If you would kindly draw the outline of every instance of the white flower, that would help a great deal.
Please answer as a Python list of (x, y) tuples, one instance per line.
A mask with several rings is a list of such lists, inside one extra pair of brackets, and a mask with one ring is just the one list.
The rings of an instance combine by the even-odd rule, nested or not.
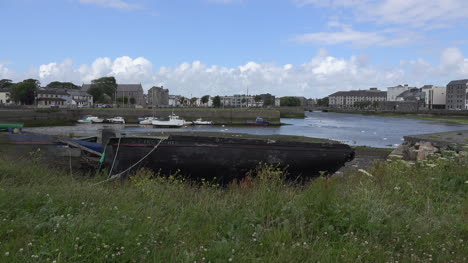
[(9, 256), (10, 253), (9, 252), (5, 252), (5, 256)]

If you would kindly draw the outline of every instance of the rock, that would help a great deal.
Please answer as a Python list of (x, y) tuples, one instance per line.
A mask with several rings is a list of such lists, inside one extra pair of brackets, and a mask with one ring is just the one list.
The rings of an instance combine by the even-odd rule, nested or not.
[(416, 160), (417, 156), (419, 150), (416, 147), (412, 146), (413, 147), (408, 147), (405, 152), (405, 159), (408, 160)]
[(408, 146), (404, 144), (402, 144), (400, 145), (390, 153), (389, 157), (392, 158), (401, 159), (405, 159), (405, 152), (407, 152), (408, 148)]
[(419, 148), (417, 153), (416, 156), (416, 160), (420, 161), (423, 160), (427, 159), (427, 157), (434, 154), (438, 152), (440, 152), (439, 148), (433, 146), (431, 142), (420, 142)]

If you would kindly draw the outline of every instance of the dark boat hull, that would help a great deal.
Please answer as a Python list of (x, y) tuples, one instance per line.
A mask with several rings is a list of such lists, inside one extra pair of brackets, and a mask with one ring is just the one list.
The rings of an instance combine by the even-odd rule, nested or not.
[[(162, 141), (157, 148), (134, 169), (147, 168), (167, 174), (172, 174), (179, 171), (183, 175), (191, 178), (213, 180), (222, 183), (227, 183), (235, 179), (242, 179), (247, 172), (257, 167), (259, 163), (266, 163), (286, 168), (291, 178), (303, 177), (302, 178), (318, 176), (323, 172), (328, 173), (333, 173), (354, 157), (354, 150), (346, 145), (340, 144), (285, 142), (277, 142), (261, 140), (254, 140), (192, 136), (171, 136), (167, 139)], [(129, 137), (120, 139), (120, 147), (118, 138), (112, 138), (106, 148), (105, 157), (105, 162), (108, 167), (112, 166), (112, 161), (116, 160), (113, 173), (122, 172), (136, 163), (149, 153), (160, 141), (156, 138), (143, 138)], [(117, 148), (119, 148), (116, 159)]]

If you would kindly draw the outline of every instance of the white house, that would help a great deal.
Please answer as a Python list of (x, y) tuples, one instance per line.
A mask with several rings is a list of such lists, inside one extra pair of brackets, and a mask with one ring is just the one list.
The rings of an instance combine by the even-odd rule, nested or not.
[(71, 95), (64, 91), (59, 90), (55, 89), (45, 89), (41, 90), (38, 90), (36, 94), (36, 99), (37, 107), (42, 108), (46, 108), (55, 107), (64, 108), (71, 104)]
[(13, 103), (10, 98), (10, 89), (6, 88), (2, 88), (4, 89), (0, 89), (0, 105), (5, 104), (11, 104)]

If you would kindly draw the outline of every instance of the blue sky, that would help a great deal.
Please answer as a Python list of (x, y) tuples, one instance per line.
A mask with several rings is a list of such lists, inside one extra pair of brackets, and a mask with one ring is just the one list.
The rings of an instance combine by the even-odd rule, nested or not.
[(464, 0), (287, 0), (268, 1), (264, 0), (174, 0), (170, 1), (126, 0), (0, 0), (2, 16), (1, 31), (6, 40), (0, 41), (0, 78), (9, 78), (17, 81), (30, 77), (39, 79), (43, 84), (56, 80), (82, 83), (101, 76), (115, 76), (120, 83), (142, 83), (146, 89), (154, 85), (164, 85), (174, 94), (201, 96), (205, 94), (218, 95), (241, 93), (247, 89), (257, 93), (268, 92), (278, 95), (303, 95), (307, 97), (322, 97), (336, 90), (363, 89), (376, 86), (382, 88), (405, 83), (415, 86), (426, 84), (444, 85), (454, 78), (468, 78), (468, 41), (467, 36), (468, 6)]

